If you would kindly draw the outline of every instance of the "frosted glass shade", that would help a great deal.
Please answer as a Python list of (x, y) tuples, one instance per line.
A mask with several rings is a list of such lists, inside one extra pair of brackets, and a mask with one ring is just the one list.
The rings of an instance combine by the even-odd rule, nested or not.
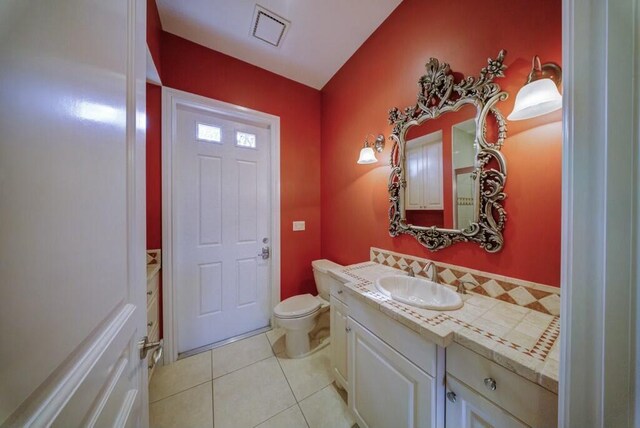
[(516, 96), (515, 105), (513, 110), (508, 119), (514, 121), (528, 119), (546, 114), (557, 110), (562, 107), (562, 98), (555, 83), (551, 79), (545, 78), (527, 84), (521, 88)]
[(369, 147), (365, 147), (361, 149), (359, 158), (357, 162), (359, 164), (370, 164), (375, 163), (378, 161), (375, 155), (373, 148)]

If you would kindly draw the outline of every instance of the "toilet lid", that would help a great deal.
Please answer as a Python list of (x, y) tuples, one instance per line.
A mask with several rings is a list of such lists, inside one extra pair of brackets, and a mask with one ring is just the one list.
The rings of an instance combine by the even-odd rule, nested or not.
[(277, 317), (284, 318), (294, 318), (303, 316), (311, 313), (317, 310), (321, 305), (321, 300), (310, 294), (305, 294), (301, 295), (293, 296), (279, 303), (274, 309), (274, 313)]

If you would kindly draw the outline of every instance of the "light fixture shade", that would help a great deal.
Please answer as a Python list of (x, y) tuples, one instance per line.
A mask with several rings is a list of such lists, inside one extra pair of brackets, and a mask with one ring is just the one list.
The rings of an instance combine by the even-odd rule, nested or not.
[(375, 155), (373, 148), (368, 146), (361, 149), (359, 158), (357, 162), (359, 164), (370, 164), (375, 163), (378, 161)]
[(530, 82), (520, 89), (516, 97), (514, 108), (508, 119), (514, 121), (528, 119), (546, 114), (557, 110), (562, 107), (562, 98), (555, 83), (551, 79), (545, 78)]

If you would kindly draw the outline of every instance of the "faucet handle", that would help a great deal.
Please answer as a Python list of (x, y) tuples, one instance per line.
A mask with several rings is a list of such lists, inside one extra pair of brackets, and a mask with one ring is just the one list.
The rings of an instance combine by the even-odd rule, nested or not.
[(467, 294), (467, 290), (465, 286), (467, 284), (469, 284), (473, 286), (477, 286), (478, 285), (476, 282), (468, 280), (462, 279), (458, 279), (458, 284), (457, 291), (461, 294)]
[(406, 265), (405, 264), (404, 269), (410, 277), (415, 277), (415, 273), (413, 269), (410, 265)]

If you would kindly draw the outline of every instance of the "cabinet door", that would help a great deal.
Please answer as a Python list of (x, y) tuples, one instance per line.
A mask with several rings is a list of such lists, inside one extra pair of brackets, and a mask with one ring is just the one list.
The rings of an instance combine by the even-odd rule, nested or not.
[(492, 403), (448, 374), (447, 377), (446, 412), (446, 428), (528, 428), (528, 426), (518, 420), (501, 408)]
[(425, 170), (426, 176), (424, 180), (425, 190), (425, 197), (424, 204), (426, 209), (435, 210), (439, 210), (443, 209), (443, 172), (442, 141), (434, 143), (428, 144), (424, 147), (425, 152), (424, 157), (426, 166)]
[(435, 380), (354, 320), (348, 317), (349, 369), (349, 406), (358, 423), (361, 428), (436, 428), (436, 384)]
[(424, 146), (420, 145), (419, 146), (407, 147), (406, 158), (406, 172), (407, 186), (405, 192), (406, 199), (405, 208), (411, 210), (425, 209), (424, 203), (425, 169)]
[(332, 370), (333, 375), (336, 381), (343, 389), (347, 390), (348, 386), (347, 346), (347, 306), (333, 296), (330, 296), (331, 310), (330, 316), (331, 322), (330, 330), (331, 332), (332, 352), (331, 356)]

